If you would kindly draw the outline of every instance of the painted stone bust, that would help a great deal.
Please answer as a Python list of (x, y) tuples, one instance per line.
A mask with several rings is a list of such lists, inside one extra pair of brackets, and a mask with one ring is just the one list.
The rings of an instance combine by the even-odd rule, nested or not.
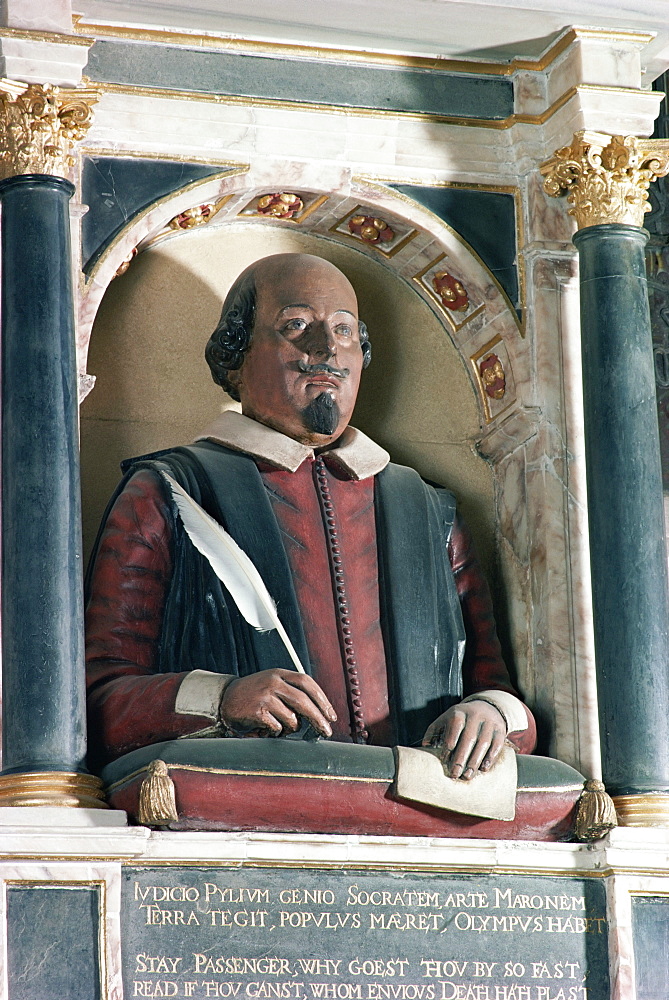
[[(500, 653), (488, 590), (451, 492), (424, 482), (415, 471), (390, 463), (388, 453), (348, 424), (371, 349), (352, 286), (339, 270), (320, 257), (281, 253), (258, 261), (239, 276), (226, 297), (221, 319), (205, 350), (214, 380), (241, 403), (241, 413), (225, 411), (190, 446), (139, 459), (130, 468), (107, 510), (89, 571), (87, 618), (87, 667), (89, 723), (93, 765), (98, 766), (141, 747), (206, 731), (225, 737), (319, 736), (342, 743), (439, 746), (448, 774), (466, 780), (490, 769), (507, 738), (524, 754), (535, 747), (535, 721), (514, 690)], [(276, 631), (263, 634), (249, 626), (207, 559), (195, 549), (183, 527), (164, 473), (168, 474), (233, 537), (259, 571), (306, 672), (296, 672)]]

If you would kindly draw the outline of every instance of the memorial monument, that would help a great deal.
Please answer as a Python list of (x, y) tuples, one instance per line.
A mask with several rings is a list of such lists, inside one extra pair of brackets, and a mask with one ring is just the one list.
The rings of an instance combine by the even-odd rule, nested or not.
[[(302, 720), (320, 737), (378, 745), (427, 743), (441, 746), (451, 776), (467, 778), (492, 766), (508, 734), (524, 753), (534, 749), (534, 722), (512, 688), (495, 632), (491, 601), (466, 527), (456, 513), (454, 495), (423, 483), (413, 471), (389, 464), (387, 453), (349, 425), (362, 372), (372, 354), (350, 282), (328, 261), (306, 255), (275, 255), (248, 268), (228, 293), (220, 323), (206, 350), (214, 379), (242, 403), (242, 415), (225, 412), (194, 446), (133, 466), (107, 518), (96, 550), (88, 609), (88, 655), (89, 711), (93, 752), (107, 759), (144, 745), (193, 733), (216, 721), (225, 735), (280, 735), (297, 731)], [(255, 633), (185, 532), (162, 472), (166, 468), (196, 494), (196, 499), (226, 526), (255, 564), (266, 566), (266, 582), (308, 673), (297, 673), (276, 633)]]
[[(423, 481), (413, 470), (390, 463), (387, 452), (349, 424), (363, 371), (371, 361), (371, 346), (350, 281), (328, 260), (307, 254), (276, 254), (253, 263), (233, 283), (205, 352), (215, 382), (241, 403), (241, 413), (226, 411), (190, 445), (132, 461), (105, 516), (91, 562), (87, 616), (88, 708), (91, 756), (117, 800), (143, 823), (213, 827), (420, 832), (411, 825), (427, 806), (434, 821), (442, 809), (508, 822), (515, 814), (516, 775), (513, 755), (488, 784), (482, 783), (506, 744), (530, 754), (536, 743), (534, 718), (516, 695), (500, 652), (489, 591), (452, 493)], [(334, 769), (344, 784), (353, 777), (395, 780), (390, 804), (380, 800), (370, 816), (337, 818), (341, 809), (323, 808), (315, 795), (313, 816), (284, 791), (283, 769), (318, 775)], [(172, 765), (201, 770), (210, 785), (212, 769), (276, 769), (268, 795), (281, 798), (270, 818), (255, 815), (242, 791), (232, 808), (229, 779), (213, 797), (192, 773), (180, 776), (179, 798), (191, 800), (193, 815), (180, 818), (164, 754)], [(535, 836), (550, 816), (552, 837), (562, 833), (580, 790), (569, 768), (568, 808), (559, 793), (551, 808), (537, 809), (530, 825)], [(385, 748), (429, 747), (451, 780), (475, 781), (477, 795), (461, 798), (426, 754), (396, 750), (397, 764)], [(398, 799), (415, 801), (403, 807), (409, 827), (393, 816)], [(269, 610), (268, 621), (253, 612), (259, 593)], [(287, 737), (286, 744), (260, 744), (248, 737)], [(506, 787), (507, 806), (495, 798)]]
[[(289, 9), (262, 3), (235, 25), (225, 4), (166, 14), (148, 0), (121, 15), (86, 2), (74, 18), (68, 0), (7, 0), (2, 11), (2, 505), (3, 770), (0, 774), (0, 992), (3, 1000), (118, 1000), (165, 997), (291, 1000), (666, 1000), (669, 762), (666, 579), (643, 228), (649, 184), (669, 168), (666, 140), (648, 140), (666, 86), (667, 18), (611, 6), (605, 27), (575, 28), (562, 10), (503, 10), (483, 23), (475, 3), (450, 4), (447, 32), (429, 3), (377, 17), (370, 5), (327, 7), (345, 36), (316, 23), (327, 5), (314, 0), (311, 43)], [(311, 307), (313, 319), (281, 338), (291, 350), (324, 322), (297, 268), (272, 277), (260, 258), (291, 251), (327, 259), (349, 277), (369, 327), (375, 358), (365, 373), (365, 329), (331, 323), (323, 357), (299, 357), (294, 371), (267, 351), (267, 302)], [(462, 536), (447, 489), (452, 487), (480, 545), (511, 675), (537, 720), (542, 757), (505, 747), (488, 768), (515, 704), (528, 726), (510, 735), (516, 744), (532, 736), (532, 723), (503, 676), (479, 596), (463, 595)], [(242, 409), (205, 426), (222, 396), (195, 364), (233, 278), (254, 260), (255, 306), (237, 282), (235, 308), (254, 308), (251, 345), (241, 359), (239, 337), (217, 342)], [(86, 757), (79, 439), (82, 443), (84, 538), (88, 546), (124, 456), (135, 456), (100, 539), (89, 653), (91, 753)], [(277, 611), (264, 598), (243, 617), (210, 544), (222, 527), (252, 559)], [(605, 781), (624, 827), (596, 822), (574, 831), (584, 777)], [(382, 451), (332, 418), (359, 376), (363, 387), (352, 422), (410, 469), (357, 465)], [(411, 754), (433, 765), (452, 799), (413, 798)], [(267, 426), (267, 405), (296, 400), (309, 381), (306, 425)], [(489, 802), (508, 761), (518, 769), (514, 817)], [(666, 211), (650, 245), (653, 272), (664, 283)], [(340, 309), (357, 314), (349, 287), (318, 262)], [(467, 717), (480, 709), (496, 720), (468, 752)], [(241, 330), (228, 309), (219, 330)], [(657, 348), (667, 353), (660, 308)], [(280, 466), (276, 439), (289, 443)]]

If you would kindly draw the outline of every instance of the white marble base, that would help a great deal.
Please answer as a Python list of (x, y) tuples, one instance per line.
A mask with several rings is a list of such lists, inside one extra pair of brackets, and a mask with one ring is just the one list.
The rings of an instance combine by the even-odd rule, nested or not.
[(88, 43), (72, 36), (72, 41), (67, 40), (67, 36), (62, 36), (63, 42), (56, 43), (17, 32), (5, 35), (0, 32), (0, 75), (5, 78), (26, 83), (52, 84), (62, 87), (77, 87), (81, 82), (83, 70), (88, 60)]
[(0, 864), (6, 878), (6, 867), (16, 859), (49, 867), (68, 857), (68, 861), (89, 862), (92, 857), (103, 857), (108, 861), (166, 862), (288, 863), (396, 866), (438, 870), (507, 871), (530, 873), (603, 873), (635, 875), (642, 871), (654, 877), (669, 878), (669, 829), (617, 828), (604, 838), (592, 844), (500, 840), (275, 833), (160, 831), (127, 825), (124, 811), (5, 807), (0, 809)]
[[(121, 885), (124, 865), (194, 865), (234, 868), (354, 868), (410, 875), (412, 871), (448, 875), (516, 875), (604, 880), (606, 888), (611, 987), (610, 1000), (635, 1000), (632, 907), (633, 895), (666, 896), (669, 892), (669, 830), (619, 829), (593, 845), (481, 840), (276, 834), (158, 832), (138, 827), (92, 828), (54, 827), (53, 815), (67, 810), (30, 810), (41, 815), (46, 827), (40, 830), (18, 823), (14, 814), (25, 811), (0, 809), (0, 884), (95, 885), (102, 887), (106, 990), (107, 1000), (123, 1000), (121, 969)], [(0, 930), (0, 967), (6, 957), (6, 935)], [(5, 892), (0, 890), (0, 928), (4, 925)], [(115, 822), (124, 821), (124, 813), (110, 814)], [(7, 996), (0, 981), (0, 1000)]]
[(66, 828), (71, 829), (108, 827), (117, 828), (127, 826), (127, 815), (124, 811), (108, 809), (94, 809), (59, 807), (46, 807), (0, 806), (0, 831), (17, 827), (48, 829)]
[(3, 0), (2, 9), (3, 23), (12, 28), (44, 32), (70, 32), (72, 27), (72, 5), (71, 0), (12, 0)]
[(459, 870), (555, 874), (597, 873), (615, 866), (618, 871), (652, 870), (655, 875), (669, 877), (669, 830), (618, 829), (596, 844), (554, 843), (519, 841), (274, 833), (179, 832), (153, 831), (143, 827), (128, 827), (115, 830), (47, 828), (29, 830), (25, 825), (5, 822), (5, 808), (0, 816), (0, 869), (4, 878), (14, 859), (20, 858), (20, 865), (33, 864), (45, 869), (60, 866), (65, 855), (70, 862), (88, 863), (92, 857), (101, 857), (104, 842), (104, 858), (110, 862), (234, 863), (301, 864), (312, 866), (322, 863), (361, 866), (414, 867), (438, 871)]

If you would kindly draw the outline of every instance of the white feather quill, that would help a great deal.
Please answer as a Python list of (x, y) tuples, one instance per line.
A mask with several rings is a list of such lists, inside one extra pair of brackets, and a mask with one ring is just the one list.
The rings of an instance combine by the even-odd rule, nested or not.
[(167, 473), (162, 473), (170, 488), (184, 528), (195, 548), (208, 560), (214, 571), (229, 592), (243, 617), (251, 626), (260, 631), (277, 630), (298, 672), (305, 673), (304, 668), (278, 616), (275, 604), (254, 564), (226, 530), (212, 518)]

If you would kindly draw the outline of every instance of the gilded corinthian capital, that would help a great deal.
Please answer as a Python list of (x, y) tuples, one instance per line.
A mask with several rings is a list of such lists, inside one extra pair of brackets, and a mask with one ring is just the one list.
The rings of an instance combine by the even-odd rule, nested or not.
[(96, 92), (89, 90), (64, 90), (49, 84), (24, 84), (2, 79), (0, 83), (0, 179), (28, 173), (66, 176), (73, 161), (72, 146), (86, 134), (92, 120), (92, 106), (98, 99)]
[(621, 223), (642, 227), (645, 213), (649, 211), (648, 188), (652, 181), (669, 173), (669, 141), (642, 139), (632, 136), (615, 136), (589, 131), (578, 131), (574, 136), (571, 144), (560, 149), (539, 167), (544, 179), (544, 189), (549, 195), (559, 196), (565, 193), (570, 204), (569, 214), (575, 217), (579, 229), (605, 223)]

